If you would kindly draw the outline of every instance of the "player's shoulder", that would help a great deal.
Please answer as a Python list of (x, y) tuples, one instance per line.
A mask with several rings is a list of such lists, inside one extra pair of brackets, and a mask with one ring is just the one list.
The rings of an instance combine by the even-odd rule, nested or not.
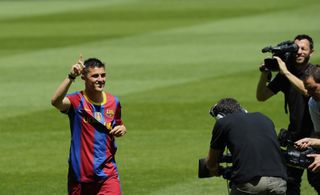
[(77, 91), (67, 94), (67, 96), (78, 96), (83, 95), (83, 91)]
[(109, 99), (113, 99), (117, 98), (117, 97), (113, 95), (113, 94), (109, 92), (105, 92), (105, 94), (108, 100)]
[(107, 100), (108, 101), (113, 101), (118, 102), (119, 101), (117, 96), (116, 96), (109, 92), (105, 92)]
[(82, 96), (83, 98), (84, 93), (83, 95), (83, 91), (75, 91), (75, 92), (68, 94), (65, 96), (69, 99), (81, 99)]

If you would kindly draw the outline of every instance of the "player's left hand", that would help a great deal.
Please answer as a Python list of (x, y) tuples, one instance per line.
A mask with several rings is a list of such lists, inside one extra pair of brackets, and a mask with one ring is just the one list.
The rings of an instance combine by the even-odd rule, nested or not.
[(120, 137), (124, 135), (126, 132), (127, 131), (125, 126), (123, 125), (120, 125), (116, 126), (108, 133), (116, 137)]

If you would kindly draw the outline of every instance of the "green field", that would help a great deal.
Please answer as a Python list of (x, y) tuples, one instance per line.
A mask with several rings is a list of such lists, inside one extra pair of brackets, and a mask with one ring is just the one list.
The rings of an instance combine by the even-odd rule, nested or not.
[[(207, 155), (211, 132), (214, 121), (207, 113), (212, 104), (223, 97), (235, 97), (250, 111), (261, 111), (273, 119), (277, 128), (286, 127), (288, 122), (288, 116), (284, 114), (283, 96), (279, 94), (265, 103), (259, 103), (254, 96), (259, 75), (258, 66), (267, 55), (260, 52), (263, 47), (276, 44), (284, 40), (293, 39), (296, 34), (308, 34), (312, 36), (317, 50), (320, 42), (320, 0), (282, 0), (259, 1), (255, 0), (123, 0), (64, 1), (13, 0), (0, 2), (0, 100), (0, 150), (1, 154), (0, 167), (0, 194), (58, 194), (67, 194), (66, 186), (67, 164), (70, 136), (68, 119), (51, 106), (50, 99), (55, 89), (66, 76), (72, 64), (76, 62), (81, 53), (85, 58), (98, 57), (107, 64), (108, 77), (107, 90), (118, 96), (122, 104), (123, 119), (128, 129), (126, 136), (117, 140), (118, 147), (117, 160), (124, 195), (144, 195), (227, 194), (226, 181), (221, 178), (197, 179), (197, 160)], [(315, 194), (303, 175), (302, 194)], [(83, 84), (79, 78), (72, 86), (70, 91), (83, 89)], [(312, 63), (320, 63), (320, 56), (316, 51), (312, 58)]]

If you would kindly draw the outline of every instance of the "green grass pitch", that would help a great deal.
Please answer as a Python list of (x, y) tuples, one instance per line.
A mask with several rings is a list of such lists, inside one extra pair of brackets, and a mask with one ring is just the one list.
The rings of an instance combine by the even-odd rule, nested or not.
[[(261, 111), (273, 119), (277, 128), (286, 127), (288, 120), (283, 109), (283, 96), (279, 95), (264, 103), (258, 103), (254, 95), (259, 75), (258, 66), (268, 54), (261, 54), (263, 46), (274, 45), (284, 40), (293, 39), (296, 34), (304, 33), (313, 36), (315, 43), (315, 52), (311, 61), (315, 63), (320, 63), (320, 56), (317, 52), (320, 41), (319, 27), (320, 5), (319, 0), (285, 0), (281, 1), (275, 0), (264, 1), (250, 0), (113, 0), (104, 1), (100, 0), (86, 1), (72, 0), (62, 1), (14, 0), (12, 1), (0, 1), (0, 113), (0, 194), (67, 194), (66, 186), (67, 164), (70, 136), (67, 117), (60, 113), (50, 105), (50, 98), (56, 88), (66, 76), (72, 64), (76, 62), (81, 53), (85, 58), (98, 57), (107, 63), (108, 79), (106, 89), (119, 97), (123, 108), (123, 118), (128, 130), (127, 136), (117, 139), (118, 151), (116, 157), (119, 169), (123, 193), (127, 195), (144, 195), (227, 194), (226, 181), (221, 178), (197, 179), (197, 160), (207, 155), (211, 132), (214, 121), (208, 114), (209, 107), (222, 97), (235, 97), (250, 111)], [(314, 194), (313, 190), (304, 177), (301, 188), (303, 194)], [(72, 86), (70, 91), (83, 89), (83, 84), (79, 78)]]

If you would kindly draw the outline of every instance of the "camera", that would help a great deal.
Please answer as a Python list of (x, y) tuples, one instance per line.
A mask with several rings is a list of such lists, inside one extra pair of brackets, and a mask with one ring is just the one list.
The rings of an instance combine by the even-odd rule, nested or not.
[(288, 129), (281, 128), (278, 134), (278, 140), (280, 144), (281, 147), (287, 147), (288, 145), (292, 145), (294, 144), (293, 140), (293, 136), (294, 137), (292, 133), (287, 130)]
[[(262, 53), (264, 53), (269, 52), (273, 54), (273, 56), (276, 56), (280, 58), (288, 65), (292, 59), (298, 51), (299, 50), (299, 46), (292, 41), (284, 41), (274, 46), (269, 46), (265, 47), (262, 49)], [(279, 70), (279, 66), (277, 60), (274, 58), (268, 58), (264, 59), (264, 67), (263, 65), (260, 69), (261, 71), (264, 70), (277, 71)]]
[(287, 165), (293, 167), (301, 169), (309, 168), (307, 167), (312, 163), (314, 159), (306, 156), (309, 154), (313, 154), (318, 153), (320, 152), (311, 147), (309, 147), (303, 150), (296, 149), (292, 140), (293, 135), (288, 131), (285, 129), (281, 129), (278, 135), (278, 139), (281, 147), (286, 147), (286, 149), (281, 149), (281, 151), (285, 159)]
[(297, 168), (303, 169), (308, 168), (310, 164), (314, 161), (314, 159), (310, 157), (307, 157), (308, 154), (313, 154), (318, 152), (314, 149), (310, 147), (302, 151), (295, 149), (293, 145), (289, 145), (287, 148), (287, 150), (282, 150), (283, 155), (284, 155), (287, 165), (290, 166)]
[[(210, 172), (206, 165), (206, 160), (205, 158), (201, 158), (200, 160), (199, 158), (198, 174), (198, 178), (206, 178), (214, 176), (210, 173)], [(229, 180), (231, 179), (232, 171), (232, 167), (226, 167), (219, 165), (218, 169), (218, 174), (222, 176), (224, 179)], [(232, 155), (229, 153), (227, 153), (222, 155), (219, 161), (219, 164), (222, 163), (232, 163)]]

